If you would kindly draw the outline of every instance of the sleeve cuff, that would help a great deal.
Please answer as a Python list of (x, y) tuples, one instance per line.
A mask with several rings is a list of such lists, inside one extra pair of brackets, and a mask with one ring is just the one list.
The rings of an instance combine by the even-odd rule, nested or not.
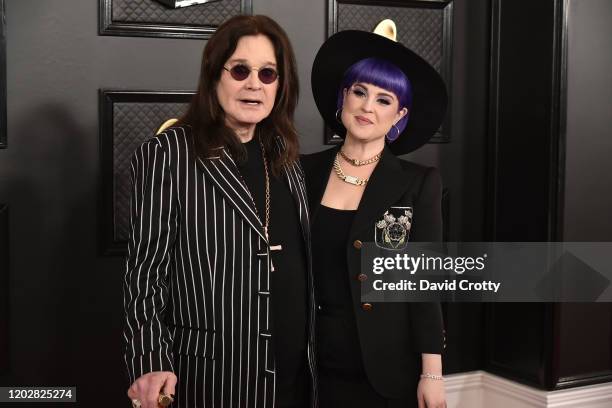
[(174, 372), (173, 361), (173, 357), (171, 353), (169, 354), (159, 351), (152, 351), (141, 355), (137, 355), (132, 357), (126, 356), (126, 361), (128, 372), (130, 376), (130, 383), (132, 383), (141, 376), (148, 373), (158, 371), (165, 371)]

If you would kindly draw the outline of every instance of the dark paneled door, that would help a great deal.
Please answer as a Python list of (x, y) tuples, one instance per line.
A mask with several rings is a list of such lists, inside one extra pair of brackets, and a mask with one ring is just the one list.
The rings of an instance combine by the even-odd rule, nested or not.
[[(610, 190), (612, 169), (607, 155), (611, 148), (609, 130), (612, 124), (609, 113), (612, 109), (612, 84), (609, 73), (612, 68), (611, 40), (612, 5), (609, 1), (549, 0), (526, 4), (510, 0), (493, 0), (492, 17), (490, 160), (487, 227), (489, 240), (498, 241), (609, 241), (612, 237), (609, 209), (612, 205)], [(487, 312), (487, 353), (484, 367), (490, 371), (540, 388), (557, 389), (612, 380), (611, 344), (612, 308), (610, 304), (567, 304), (491, 304)]]

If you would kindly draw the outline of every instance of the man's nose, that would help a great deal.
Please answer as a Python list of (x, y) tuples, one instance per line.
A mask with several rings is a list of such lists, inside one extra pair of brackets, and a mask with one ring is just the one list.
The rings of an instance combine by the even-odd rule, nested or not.
[(246, 80), (247, 82), (247, 87), (250, 89), (254, 89), (256, 90), (261, 89), (262, 85), (261, 81), (259, 79), (259, 73), (256, 69), (252, 69), (249, 75)]

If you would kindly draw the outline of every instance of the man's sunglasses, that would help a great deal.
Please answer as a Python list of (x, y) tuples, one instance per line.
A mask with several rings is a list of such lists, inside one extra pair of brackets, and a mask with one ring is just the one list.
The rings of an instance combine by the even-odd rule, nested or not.
[(237, 81), (243, 81), (247, 79), (253, 70), (257, 71), (259, 80), (264, 84), (270, 84), (274, 82), (278, 77), (277, 71), (272, 68), (267, 67), (258, 69), (256, 68), (252, 68), (244, 64), (237, 64), (230, 68), (224, 67), (223, 68), (230, 73), (233, 79)]

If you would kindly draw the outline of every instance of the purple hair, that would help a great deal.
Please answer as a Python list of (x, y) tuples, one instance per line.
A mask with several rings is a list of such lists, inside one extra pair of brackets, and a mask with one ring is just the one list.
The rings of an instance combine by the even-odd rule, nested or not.
[[(399, 102), (399, 109), (406, 108), (410, 111), (412, 100), (412, 87), (410, 81), (403, 72), (397, 66), (386, 60), (375, 58), (367, 58), (359, 61), (350, 66), (345, 72), (339, 89), (337, 105), (338, 109), (342, 108), (344, 96), (343, 90), (349, 88), (357, 82), (371, 84), (391, 92), (395, 94)], [(401, 135), (407, 124), (409, 113), (408, 112), (396, 125)], [(393, 127), (387, 136), (390, 142), (394, 141), (398, 135)]]

